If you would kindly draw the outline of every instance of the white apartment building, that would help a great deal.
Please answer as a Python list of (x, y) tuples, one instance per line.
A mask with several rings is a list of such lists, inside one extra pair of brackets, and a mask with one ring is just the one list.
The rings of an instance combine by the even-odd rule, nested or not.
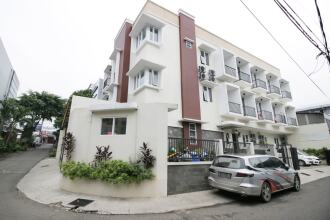
[(279, 69), (202, 28), (194, 24), (194, 17), (183, 11), (179, 12), (179, 16), (163, 8), (148, 2), (134, 22), (126, 21), (117, 36), (115, 42), (122, 38), (121, 34), (128, 29), (125, 50), (121, 49), (115, 45), (114, 50), (110, 57), (112, 69), (111, 74), (105, 75), (105, 80), (109, 82), (104, 89), (109, 95), (108, 100), (113, 102), (144, 103), (156, 102), (165, 103), (173, 103), (179, 105), (176, 110), (169, 112), (168, 131), (170, 137), (190, 139), (222, 139), (232, 145), (237, 153), (240, 144), (253, 141), (256, 146), (271, 144), (286, 144), (286, 136), (292, 133), (297, 127), (295, 107), (290, 104), (292, 100), (289, 82), (282, 78)]
[[(114, 49), (110, 57), (110, 65), (106, 69), (103, 81), (103, 100), (73, 97), (69, 121), (67, 130), (73, 133), (76, 138), (76, 146), (72, 156), (73, 160), (89, 162), (94, 158), (95, 146), (111, 146), (113, 158), (129, 161), (136, 160), (142, 142), (147, 142), (157, 159), (154, 170), (155, 179), (137, 189), (129, 189), (115, 193), (106, 187), (102, 188), (102, 195), (113, 195), (121, 197), (133, 196), (164, 196), (177, 193), (205, 189), (209, 186), (205, 181), (209, 165), (216, 154), (227, 153), (238, 153), (242, 154), (274, 152), (275, 145), (287, 145), (287, 136), (297, 129), (295, 107), (290, 104), (292, 100), (289, 82), (282, 78), (279, 69), (217, 36), (195, 24), (195, 17), (181, 10), (176, 14), (148, 0), (134, 21), (125, 20), (114, 41)], [(64, 182), (63, 189), (83, 192), (92, 190)]]
[(17, 92), (19, 87), (19, 81), (16, 73), (12, 66), (2, 41), (0, 37), (0, 100), (3, 100), (7, 98), (14, 98), (17, 96)]

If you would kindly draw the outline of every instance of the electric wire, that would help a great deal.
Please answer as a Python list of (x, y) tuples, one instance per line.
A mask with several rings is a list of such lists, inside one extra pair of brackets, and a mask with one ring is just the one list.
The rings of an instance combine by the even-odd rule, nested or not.
[(278, 45), (286, 54), (294, 63), (305, 75), (314, 85), (325, 97), (329, 99), (329, 96), (315, 83), (305, 71), (300, 65), (290, 54), (274, 36), (267, 28), (250, 9), (243, 1), (244, 0), (240, 0), (240, 1), (244, 6), (250, 13), (258, 22), (271, 37)]

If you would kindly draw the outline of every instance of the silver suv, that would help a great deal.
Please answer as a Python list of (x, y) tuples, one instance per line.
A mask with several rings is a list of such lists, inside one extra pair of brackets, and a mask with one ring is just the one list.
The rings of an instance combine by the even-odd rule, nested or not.
[(300, 183), (300, 178), (298, 172), (286, 165), (279, 159), (275, 157), (267, 155), (254, 155), (248, 156), (226, 155), (222, 155), (216, 157), (209, 169), (210, 173), (208, 179), (210, 185), (215, 188), (242, 194), (242, 195), (255, 196), (260, 196), (261, 200), (265, 202), (270, 202), (272, 193), (291, 188), (295, 191), (299, 191), (301, 186)]

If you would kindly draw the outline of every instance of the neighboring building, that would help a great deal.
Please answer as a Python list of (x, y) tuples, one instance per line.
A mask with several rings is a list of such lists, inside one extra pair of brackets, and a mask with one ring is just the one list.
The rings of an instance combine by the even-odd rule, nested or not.
[(4, 46), (2, 41), (0, 37), (0, 100), (3, 100), (7, 98), (14, 98), (17, 96), (17, 92), (19, 87), (19, 81), (16, 73), (12, 66)]
[(326, 103), (324, 104), (311, 106), (300, 109), (297, 112), (297, 116), (299, 127), (293, 134), (288, 137), (289, 142), (295, 147), (302, 149), (310, 148), (314, 148), (318, 149), (323, 147), (330, 148), (330, 103)]
[[(68, 128), (76, 137), (76, 146), (71, 159), (89, 162), (93, 160), (96, 146), (111, 146), (113, 158), (129, 161), (136, 161), (141, 144), (147, 141), (156, 157), (156, 164), (154, 169), (155, 179), (137, 190), (121, 192), (115, 196), (159, 196), (203, 189), (208, 187), (204, 177), (207, 173), (210, 162), (216, 153), (274, 153), (275, 146), (287, 145), (287, 136), (297, 129), (295, 107), (287, 103), (292, 101), (289, 82), (282, 78), (279, 69), (196, 25), (193, 16), (181, 10), (176, 14), (148, 0), (134, 22), (125, 20), (114, 41), (114, 50), (110, 57), (111, 65), (106, 68), (103, 88), (104, 100), (91, 99), (73, 96)], [(193, 164), (183, 165), (175, 162), (193, 160)], [(114, 195), (112, 191), (107, 193), (105, 188), (104, 195)], [(76, 190), (74, 186), (65, 189)], [(202, 159), (202, 163), (196, 163)]]
[(98, 99), (102, 99), (103, 97), (103, 79), (98, 79), (94, 84), (90, 84), (88, 88), (89, 89), (90, 89), (93, 93), (92, 97)]

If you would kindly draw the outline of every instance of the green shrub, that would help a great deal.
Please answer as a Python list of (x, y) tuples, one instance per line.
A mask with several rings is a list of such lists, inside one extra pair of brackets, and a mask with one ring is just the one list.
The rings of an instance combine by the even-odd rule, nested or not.
[(99, 180), (113, 184), (121, 184), (138, 183), (144, 180), (151, 179), (154, 177), (150, 169), (145, 169), (143, 166), (126, 162), (119, 160), (102, 161), (96, 166), (92, 166), (86, 163), (70, 161), (62, 164), (61, 171), (63, 175), (72, 179), (78, 178), (94, 180)]
[(48, 156), (51, 157), (55, 157), (56, 155), (57, 148), (56, 147), (52, 147), (49, 151)]
[(324, 160), (326, 158), (326, 154), (327, 148), (323, 147), (325, 148), (317, 149), (312, 148), (304, 149), (303, 151), (308, 154), (311, 155), (318, 157), (322, 160)]
[(26, 151), (26, 147), (23, 145), (18, 143), (12, 142), (11, 142), (6, 145), (5, 144), (2, 138), (0, 138), (0, 153), (7, 153), (21, 151)]

